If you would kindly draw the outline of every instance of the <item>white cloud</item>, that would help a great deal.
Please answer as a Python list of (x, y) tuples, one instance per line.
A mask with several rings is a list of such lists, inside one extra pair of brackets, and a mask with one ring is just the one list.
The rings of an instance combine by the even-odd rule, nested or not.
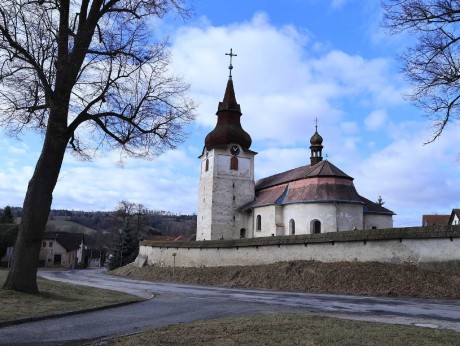
[(371, 112), (364, 120), (364, 122), (367, 130), (374, 131), (379, 129), (384, 125), (385, 125), (387, 118), (388, 117), (386, 111), (382, 109), (381, 109)]
[(255, 15), (251, 21), (222, 27), (215, 27), (208, 23), (198, 27), (183, 27), (173, 39), (172, 50), (174, 59), (173, 68), (181, 72), (192, 84), (194, 97), (200, 102), (197, 122), (209, 130), (215, 125), (217, 105), (223, 96), (227, 72), (228, 59), (224, 54), (231, 47), (238, 56), (234, 58), (233, 76), (237, 100), (241, 105), (243, 114), (242, 123), (246, 131), (250, 133), (254, 141), (263, 146), (267, 143), (280, 147), (307, 140), (312, 132), (314, 124), (313, 120), (318, 116), (321, 131), (342, 121), (348, 122), (339, 103), (346, 99), (356, 100), (356, 104), (365, 107), (374, 107), (381, 104), (390, 105), (401, 103), (399, 81), (394, 81), (389, 69), (390, 62), (385, 59), (368, 59), (336, 50), (316, 52), (314, 48), (316, 43), (292, 26), (278, 27), (271, 25), (267, 16), (260, 13)]
[(380, 194), (387, 202), (385, 206), (399, 214), (394, 218), (397, 225), (421, 225), (421, 215), (430, 213), (434, 210), (443, 210), (443, 213), (449, 214), (451, 209), (460, 205), (460, 186), (459, 182), (460, 168), (456, 156), (456, 151), (460, 144), (460, 139), (454, 130), (448, 129), (439, 141), (425, 146), (421, 144), (422, 140), (427, 134), (422, 128), (422, 124), (418, 124), (418, 129), (414, 128), (403, 136), (354, 165), (348, 168), (355, 178), (355, 184), (359, 192), (370, 199), (376, 200)]

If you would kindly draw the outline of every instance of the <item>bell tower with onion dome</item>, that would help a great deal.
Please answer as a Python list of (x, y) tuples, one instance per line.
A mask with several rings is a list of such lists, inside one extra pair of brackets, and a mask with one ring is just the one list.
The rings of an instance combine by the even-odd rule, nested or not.
[(250, 135), (242, 129), (240, 120), (242, 113), (239, 105), (236, 100), (232, 78), (232, 58), (237, 55), (231, 51), (225, 54), (230, 56), (229, 75), (223, 101), (218, 103), (217, 118), (217, 123), (214, 129), (206, 136), (203, 151), (200, 157), (200, 170), (199, 193), (197, 223), (197, 240), (237, 239), (248, 237), (251, 231), (246, 228), (249, 223), (245, 214), (240, 209), (255, 200), (254, 166), (254, 156), (257, 154), (249, 149), (252, 141)]
[(311, 156), (310, 158), (311, 166), (315, 165), (323, 160), (322, 154), (323, 144), (322, 146), (323, 140), (323, 139), (319, 134), (317, 131), (317, 119), (315, 119), (316, 124), (315, 127), (315, 132), (311, 138), (310, 141)]

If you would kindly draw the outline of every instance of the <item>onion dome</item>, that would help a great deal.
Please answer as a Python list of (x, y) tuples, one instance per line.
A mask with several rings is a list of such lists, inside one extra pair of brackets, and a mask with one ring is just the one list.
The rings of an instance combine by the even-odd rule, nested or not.
[(312, 137), (311, 136), (310, 143), (312, 145), (322, 145), (323, 139), (321, 135), (319, 135), (318, 131), (317, 133), (317, 129)]
[(240, 107), (236, 100), (232, 79), (229, 77), (223, 101), (219, 102), (218, 109), (216, 114), (218, 118), (216, 126), (205, 138), (205, 146), (207, 150), (210, 150), (217, 147), (222, 147), (232, 143), (238, 144), (245, 150), (249, 149), (252, 142), (250, 135), (242, 128), (240, 120), (241, 115), (242, 115)]
[(322, 154), (323, 144), (322, 146), (323, 139), (319, 134), (317, 131), (317, 124), (315, 127), (315, 132), (311, 138), (310, 141), (310, 147), (311, 153), (310, 162), (312, 166), (322, 161), (323, 159)]

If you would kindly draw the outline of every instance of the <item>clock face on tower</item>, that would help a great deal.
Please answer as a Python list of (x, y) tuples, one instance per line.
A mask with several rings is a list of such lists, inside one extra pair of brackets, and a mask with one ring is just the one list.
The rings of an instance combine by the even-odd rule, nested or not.
[(231, 145), (230, 152), (231, 154), (235, 156), (239, 154), (240, 153), (240, 149), (237, 145), (233, 145), (232, 147)]

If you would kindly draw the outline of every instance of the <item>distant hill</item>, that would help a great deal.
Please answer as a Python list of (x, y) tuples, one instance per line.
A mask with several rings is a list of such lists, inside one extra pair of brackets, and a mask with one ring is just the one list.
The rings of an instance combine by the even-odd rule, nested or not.
[[(60, 209), (60, 210), (51, 210), (47, 226), (47, 230), (57, 232), (84, 233), (86, 243), (92, 246), (97, 246), (110, 243), (113, 236), (118, 230), (116, 225), (115, 227), (116, 216), (114, 211), (94, 211), (90, 212)], [(165, 211), (157, 211), (147, 210), (144, 216), (145, 221), (144, 225), (147, 230), (146, 235), (150, 232), (156, 234), (171, 236), (181, 236), (188, 238), (196, 233), (196, 224), (197, 220), (196, 215), (180, 215)], [(22, 208), (16, 207), (11, 207), (13, 215), (18, 218), (17, 223), (19, 223), (22, 212)]]
[(70, 233), (83, 233), (86, 235), (91, 235), (97, 232), (98, 230), (84, 226), (80, 224), (73, 221), (59, 220), (48, 220), (47, 225), (47, 231), (58, 231)]

